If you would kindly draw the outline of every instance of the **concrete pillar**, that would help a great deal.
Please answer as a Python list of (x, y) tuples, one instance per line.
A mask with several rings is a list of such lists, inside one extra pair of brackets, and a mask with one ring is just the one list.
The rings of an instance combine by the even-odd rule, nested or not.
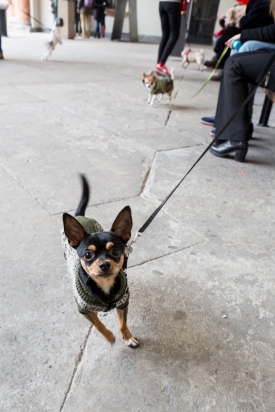
[(111, 40), (120, 40), (121, 38), (123, 24), (127, 2), (129, 1), (129, 20), (130, 34), (129, 32), (131, 42), (138, 42), (137, 16), (137, 7), (136, 0), (118, 0), (116, 6), (115, 18), (111, 38)]
[(58, 17), (62, 18), (64, 21), (64, 25), (61, 29), (61, 34), (62, 38), (67, 39), (74, 39), (75, 31), (74, 33), (75, 12), (75, 4), (73, 1), (61, 0), (58, 3)]
[(30, 7), (29, 0), (14, 0), (13, 10), (12, 11), (15, 18), (15, 22), (20, 26), (24, 27), (25, 25), (26, 27), (30, 26), (30, 16), (29, 18), (30, 11)]

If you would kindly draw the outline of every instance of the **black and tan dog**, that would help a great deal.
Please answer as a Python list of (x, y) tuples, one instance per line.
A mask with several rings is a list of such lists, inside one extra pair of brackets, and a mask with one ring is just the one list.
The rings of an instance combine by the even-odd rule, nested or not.
[(132, 335), (127, 326), (127, 313), (129, 301), (129, 291), (127, 283), (127, 276), (123, 268), (124, 256), (126, 244), (131, 237), (132, 221), (131, 210), (128, 205), (119, 213), (114, 222), (110, 231), (104, 232), (101, 226), (93, 219), (83, 217), (89, 200), (89, 187), (86, 178), (81, 174), (83, 189), (82, 196), (74, 217), (66, 213), (63, 214), (64, 232), (62, 236), (65, 257), (68, 265), (68, 270), (72, 278), (74, 293), (79, 312), (84, 315), (105, 338), (112, 345), (115, 341), (115, 337), (112, 332), (108, 330), (98, 318), (97, 312), (106, 312), (112, 309), (116, 308), (121, 334), (127, 345), (132, 348), (136, 348), (140, 345)]

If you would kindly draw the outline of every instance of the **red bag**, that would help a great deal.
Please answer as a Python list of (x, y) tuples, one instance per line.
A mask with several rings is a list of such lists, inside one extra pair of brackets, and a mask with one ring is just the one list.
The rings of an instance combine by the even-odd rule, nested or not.
[(181, 0), (181, 13), (182, 15), (186, 13), (188, 5), (187, 0)]
[(237, 4), (238, 3), (241, 5), (247, 5), (248, 4), (250, 0), (237, 0)]

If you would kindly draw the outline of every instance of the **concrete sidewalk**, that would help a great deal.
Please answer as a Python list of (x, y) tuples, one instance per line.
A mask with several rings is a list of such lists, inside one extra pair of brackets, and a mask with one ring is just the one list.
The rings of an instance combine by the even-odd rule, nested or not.
[[(275, 118), (272, 113), (269, 128), (256, 127), (264, 96), (258, 91), (254, 108), (254, 133), (245, 164), (206, 154), (138, 241), (130, 261), (128, 275), (131, 293), (128, 324), (141, 345), (137, 351), (125, 347), (119, 335), (115, 312), (110, 312), (101, 319), (118, 338), (114, 346), (109, 346), (77, 312), (60, 242), (61, 214), (66, 211), (72, 214), (80, 198), (79, 171), (86, 174), (92, 186), (92, 198), (87, 214), (97, 219), (107, 231), (119, 210), (127, 204), (132, 207), (135, 231), (139, 228), (182, 177), (210, 142), (209, 128), (198, 123), (201, 116), (214, 114), (220, 84), (212, 81), (195, 99), (188, 100), (201, 86), (210, 73), (191, 65), (184, 71), (178, 59), (170, 60), (168, 66), (175, 68), (175, 98), (170, 106), (161, 103), (151, 107), (146, 104), (147, 95), (141, 81), (143, 73), (154, 67), (158, 45), (111, 42), (107, 39), (64, 41), (62, 46), (58, 45), (49, 62), (40, 62), (48, 34), (15, 34), (3, 39), (4, 60), (0, 62), (0, 142), (1, 232), (0, 263), (2, 276), (1, 299), (1, 412), (166, 412), (273, 412), (275, 403), (274, 314), (275, 281), (274, 274), (275, 145), (274, 136)], [(212, 49), (207, 47), (206, 57), (212, 57)]]

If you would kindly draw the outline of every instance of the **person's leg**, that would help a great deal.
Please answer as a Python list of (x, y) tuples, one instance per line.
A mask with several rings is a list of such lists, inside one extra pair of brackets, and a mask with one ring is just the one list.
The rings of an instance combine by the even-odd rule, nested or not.
[[(1, 46), (1, 31), (0, 32), (0, 59), (3, 59), (3, 54)], [(1, 26), (0, 28), (1, 29)]]
[(158, 54), (157, 62), (158, 64), (161, 60), (160, 59), (167, 42), (169, 38), (169, 32), (170, 34), (169, 27), (169, 22), (168, 15), (164, 6), (163, 2), (159, 2), (159, 12), (161, 25), (162, 35), (159, 47)]
[(91, 34), (91, 20), (92, 16), (91, 15), (87, 15), (87, 37), (89, 38)]
[(81, 25), (82, 32), (82, 36), (85, 37), (85, 16), (82, 12), (80, 15)]
[(240, 53), (247, 52), (255, 51), (261, 49), (275, 49), (275, 45), (274, 43), (270, 43), (258, 41), (247, 41), (241, 46), (238, 52)]
[[(229, 58), (224, 68), (224, 75), (221, 83), (215, 119), (216, 132), (218, 133), (229, 119), (248, 96), (248, 83), (254, 84), (261, 71), (270, 58), (270, 53), (266, 49), (253, 52), (245, 53), (235, 55)], [(222, 134), (219, 139), (220, 141), (229, 140), (239, 142), (246, 142), (249, 134), (250, 121), (246, 105), (235, 117), (228, 127)]]
[(105, 37), (105, 15), (104, 13), (101, 20), (100, 33), (101, 37)]
[(99, 20), (96, 20), (95, 34), (94, 36), (95, 38), (99, 38), (100, 36), (100, 25)]
[(166, 43), (159, 58), (159, 62), (165, 64), (175, 45), (179, 37), (180, 32), (181, 18), (181, 10), (180, 3), (170, 2), (164, 2), (164, 6), (167, 12), (168, 19), (169, 33), (168, 41)]

